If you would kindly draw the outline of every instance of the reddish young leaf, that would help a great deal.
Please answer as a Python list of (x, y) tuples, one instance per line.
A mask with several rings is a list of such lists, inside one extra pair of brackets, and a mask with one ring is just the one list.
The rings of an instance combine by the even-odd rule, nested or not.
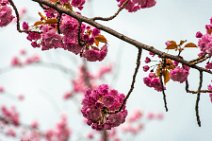
[(166, 44), (166, 49), (176, 49), (178, 46), (176, 42), (174, 41), (167, 41)]
[(166, 69), (163, 70), (164, 83), (166, 84), (170, 79), (170, 72)]
[(48, 19), (44, 22), (47, 24), (53, 24), (57, 23), (57, 19), (53, 18), (55, 19)]
[(38, 21), (34, 23), (34, 26), (36, 26), (40, 25), (45, 24), (45, 23), (41, 21)]
[(95, 41), (96, 40), (103, 43), (107, 43), (107, 39), (102, 35), (99, 35), (95, 37)]
[(196, 48), (197, 46), (197, 45), (191, 42), (188, 43), (183, 47), (188, 48)]

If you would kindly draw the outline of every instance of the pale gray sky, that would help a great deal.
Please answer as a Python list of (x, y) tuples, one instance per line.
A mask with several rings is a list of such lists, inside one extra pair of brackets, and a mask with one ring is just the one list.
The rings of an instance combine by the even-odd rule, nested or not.
[[(135, 13), (130, 13), (123, 11), (115, 20), (108, 22), (100, 22), (140, 41), (148, 44), (153, 45), (159, 49), (165, 49), (164, 43), (168, 40), (172, 39), (177, 41), (182, 39), (186, 39), (190, 41), (196, 42), (195, 35), (196, 31), (204, 31), (204, 27), (212, 15), (212, 0), (158, 0), (157, 4), (154, 8), (142, 10)], [(61, 104), (61, 100), (58, 101), (65, 89), (69, 88), (68, 84), (65, 80), (64, 76), (55, 71), (50, 73), (47, 69), (35, 70), (29, 68), (24, 71), (18, 70), (0, 76), (0, 84), (7, 86), (9, 85), (12, 92), (26, 92), (29, 98), (22, 104), (18, 104), (24, 121), (28, 122), (34, 119), (40, 120), (44, 127), (52, 126), (59, 118), (57, 113), (63, 109), (70, 109), (69, 115), (71, 115), (70, 123), (72, 127), (79, 131), (86, 127), (78, 125), (81, 114), (76, 115), (77, 111), (73, 104)], [(196, 123), (195, 110), (194, 111), (196, 96), (192, 95), (186, 93), (182, 84), (170, 83), (167, 87), (167, 99), (169, 108), (169, 112), (164, 112), (165, 118), (163, 122), (153, 122), (149, 124), (144, 132), (137, 136), (136, 141), (212, 141), (212, 103), (209, 102), (209, 96), (206, 94), (202, 95), (200, 103), (200, 114), (202, 122), (202, 128), (198, 127)], [(105, 33), (109, 41), (109, 52), (107, 59), (114, 62), (118, 62), (117, 55), (122, 49), (121, 67), (117, 83), (113, 86), (118, 90), (125, 93), (128, 91), (131, 81), (135, 65), (136, 50), (128, 44), (121, 42)], [(143, 78), (145, 74), (140, 70), (137, 80), (136, 87), (127, 104), (129, 110), (136, 109), (141, 109), (144, 111), (154, 111), (156, 112), (165, 111), (163, 105), (162, 94), (154, 91), (146, 87), (143, 83)], [(16, 26), (12, 25), (7, 28), (0, 29), (0, 37), (1, 41), (0, 52), (0, 64), (4, 66), (8, 63), (10, 58), (21, 48), (26, 48), (32, 52), (40, 53), (40, 51), (32, 49), (29, 44), (24, 35), (21, 35), (14, 30)], [(86, 5), (84, 15), (108, 16), (114, 13), (117, 8), (115, 0), (94, 0), (92, 5)], [(31, 14), (36, 13), (28, 1), (24, 0), (14, 0), (20, 5), (27, 6)], [(188, 78), (194, 86), (195, 89), (198, 82), (196, 82), (198, 77), (196, 72), (192, 72), (193, 75)], [(196, 56), (197, 51), (188, 51), (184, 53), (188, 59)], [(54, 51), (50, 51), (42, 54), (54, 60), (58, 59), (54, 57)], [(60, 106), (52, 107), (51, 103), (44, 98), (50, 98)], [(209, 83), (212, 77), (206, 74), (207, 79), (205, 81), (204, 88)], [(42, 96), (47, 93), (49, 96)], [(7, 102), (13, 105), (13, 102)], [(59, 51), (63, 55), (63, 51)], [(143, 54), (143, 58), (147, 53)], [(91, 65), (97, 65), (92, 63)], [(76, 139), (72, 138), (73, 141)]]

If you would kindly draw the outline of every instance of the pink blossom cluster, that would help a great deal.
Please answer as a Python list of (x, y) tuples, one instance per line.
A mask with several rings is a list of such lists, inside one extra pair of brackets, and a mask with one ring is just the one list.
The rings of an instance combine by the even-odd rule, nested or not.
[[(155, 6), (156, 2), (155, 0), (129, 0), (127, 3), (127, 5), (125, 7), (126, 10), (127, 8), (128, 12), (136, 12), (138, 10), (146, 8), (150, 8), (154, 6)], [(124, 4), (126, 0), (117, 0), (118, 4), (119, 8), (120, 7)]]
[[(107, 53), (107, 49), (108, 47), (106, 43), (100, 47), (99, 48), (99, 44), (96, 44), (96, 37), (100, 36), (100, 30), (96, 28), (93, 28), (84, 24), (81, 25), (80, 29), (81, 31), (79, 36), (79, 22), (75, 19), (65, 14), (63, 14), (61, 18), (59, 29), (61, 33), (60, 35), (58, 32), (57, 25), (58, 23), (45, 24), (37, 25), (38, 29), (39, 27), (39, 32), (35, 31), (30, 31), (29, 26), (25, 21), (22, 26), (24, 30), (28, 31), (29, 30), (27, 38), (30, 42), (31, 40), (31, 45), (35, 48), (41, 48), (42, 50), (46, 50), (60, 48), (67, 50), (75, 54), (80, 54), (80, 56), (85, 58), (89, 61), (102, 61), (105, 57)], [(51, 10), (46, 10), (46, 17), (53, 19), (58, 17), (58, 13), (49, 9)]]
[(2, 27), (6, 26), (10, 23), (11, 23), (14, 18), (14, 16), (12, 14), (12, 10), (8, 5), (8, 0), (0, 0), (0, 27)]
[[(157, 91), (162, 91), (162, 87), (163, 88), (161, 83), (160, 80), (159, 76), (155, 73), (157, 72), (154, 72), (154, 68), (150, 70), (151, 66), (150, 67), (150, 63), (154, 62), (153, 59), (154, 56), (155, 58), (155, 54), (154, 54), (150, 52), (149, 53), (149, 57), (146, 57), (145, 60), (146, 65), (143, 66), (143, 70), (144, 72), (148, 72), (149, 70), (149, 72), (148, 76), (143, 78), (144, 83), (148, 86), (148, 87), (153, 88)], [(153, 58), (150, 58), (151, 57)], [(158, 67), (158, 64), (157, 65)], [(164, 88), (165, 90), (165, 87)]]
[(0, 5), (5, 5), (9, 3), (8, 0), (0, 0)]
[[(153, 88), (157, 91), (162, 91), (163, 86), (162, 85), (158, 76), (155, 75), (157, 74), (150, 72), (148, 76), (146, 78), (145, 76), (143, 80), (144, 82), (148, 87)], [(164, 88), (165, 90), (165, 87)]]
[(21, 56), (14, 56), (11, 60), (11, 66), (16, 67), (21, 67), (25, 65), (29, 65), (31, 64), (40, 62), (41, 59), (39, 58), (41, 57), (36, 54), (29, 56), (24, 56), (26, 55), (26, 51), (25, 50), (21, 50), (20, 53)]
[(67, 124), (67, 119), (64, 115), (61, 120), (57, 125), (56, 128), (48, 130), (46, 133), (45, 137), (47, 140), (48, 141), (65, 141), (69, 140), (71, 134), (71, 130), (70, 129), (67, 125), (68, 123)]
[(212, 68), (212, 62), (207, 62), (205, 67), (207, 68), (205, 69), (211, 70)]
[(83, 5), (85, 4), (85, 0), (72, 0), (71, 3), (71, 5), (81, 10), (83, 9)]
[[(79, 68), (79, 73), (78, 73), (76, 78), (72, 80), (71, 79), (72, 90), (67, 92), (65, 92), (64, 96), (63, 94), (63, 99), (66, 100), (70, 99), (74, 94), (81, 93), (79, 94), (84, 94), (84, 92), (88, 89), (88, 85), (86, 84), (84, 76), (85, 78), (85, 73), (83, 69), (85, 68), (83, 66)], [(86, 72), (87, 74), (87, 76), (86, 76), (89, 80), (92, 88), (96, 87), (97, 83), (97, 81), (99, 81), (103, 79), (106, 74), (111, 73), (112, 69), (112, 65), (110, 64), (108, 65), (106, 65), (100, 68), (96, 73)]]
[(208, 24), (204, 27), (206, 27), (206, 33), (204, 34), (200, 32), (198, 32), (196, 33), (196, 37), (199, 38), (198, 45), (200, 49), (200, 51), (201, 51), (199, 55), (202, 56), (206, 55), (207, 54), (210, 56), (212, 56), (212, 18), (211, 16), (210, 23), (211, 24)]
[(20, 122), (19, 120), (19, 116), (18, 112), (17, 112), (15, 107), (7, 108), (6, 106), (2, 106), (1, 108), (1, 112), (4, 118), (7, 119), (6, 123), (4, 124), (11, 124), (17, 126), (19, 126)]
[(181, 67), (177, 66), (177, 67), (170, 71), (170, 76), (173, 81), (176, 81), (182, 83), (186, 81), (189, 74), (189, 72), (190, 68), (185, 66)]
[(110, 89), (108, 85), (104, 84), (103, 84), (96, 87), (98, 88), (93, 89), (89, 89), (85, 92), (85, 96), (82, 102), (82, 107), (81, 111), (83, 115), (87, 120), (87, 124), (91, 126), (93, 129), (100, 130), (108, 130), (114, 127), (116, 127), (125, 122), (125, 119), (127, 115), (127, 111), (125, 106), (122, 108), (120, 112), (116, 113), (111, 113), (117, 111), (121, 106), (125, 98), (124, 94), (119, 93), (117, 90), (111, 89)]
[(70, 4), (70, 0), (59, 0), (60, 4), (65, 5), (63, 4), (68, 5), (70, 5), (81, 10), (83, 9), (83, 5), (85, 4), (85, 0), (71, 0), (71, 2)]

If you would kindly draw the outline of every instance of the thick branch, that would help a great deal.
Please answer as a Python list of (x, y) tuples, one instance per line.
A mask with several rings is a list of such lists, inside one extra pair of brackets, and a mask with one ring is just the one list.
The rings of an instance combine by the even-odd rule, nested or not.
[(150, 46), (135, 40), (108, 27), (98, 23), (94, 21), (93, 20), (76, 13), (68, 9), (63, 8), (61, 5), (57, 5), (48, 1), (49, 0), (31, 0), (36, 2), (38, 2), (37, 3), (46, 5), (56, 10), (61, 13), (64, 13), (72, 17), (78, 19), (76, 20), (81, 21), (91, 25), (112, 35), (130, 44), (139, 49), (144, 49), (160, 56), (161, 57), (163, 57), (171, 59), (181, 63), (190, 67), (198, 70), (204, 72), (208, 72), (206, 73), (212, 74), (212, 71), (206, 69), (193, 64), (191, 64), (187, 61), (181, 58), (180, 57), (165, 53), (157, 49), (152, 46)]

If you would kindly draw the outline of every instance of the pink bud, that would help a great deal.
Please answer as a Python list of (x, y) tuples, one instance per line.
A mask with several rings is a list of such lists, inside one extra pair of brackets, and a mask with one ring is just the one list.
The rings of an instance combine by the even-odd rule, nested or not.
[(196, 34), (196, 38), (201, 38), (203, 35), (199, 30)]

